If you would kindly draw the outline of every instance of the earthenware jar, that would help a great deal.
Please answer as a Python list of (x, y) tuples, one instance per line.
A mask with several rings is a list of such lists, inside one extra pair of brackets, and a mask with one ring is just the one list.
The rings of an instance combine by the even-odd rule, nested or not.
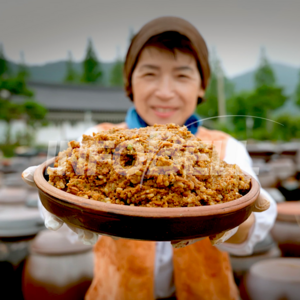
[(66, 234), (63, 230), (57, 232), (46, 230), (39, 234), (33, 242), (30, 248), (30, 255), (26, 261), (23, 274), (23, 279), (22, 284), (23, 288), (24, 300), (31, 300), (82, 300), (92, 280), (93, 274), (93, 257), (92, 246), (83, 245), (82, 243), (77, 244), (73, 244), (66, 238)]
[(264, 240), (260, 242), (254, 247), (253, 252), (251, 255), (244, 256), (240, 256), (230, 255), (230, 258), (232, 266), (233, 271), (237, 274), (241, 275), (246, 273), (250, 268), (253, 264), (259, 261), (268, 259), (272, 258), (276, 258), (281, 256), (281, 253), (276, 244), (270, 235), (267, 235), (267, 236)]
[[(23, 299), (21, 285), (21, 278), (24, 260), (27, 256), (29, 251), (29, 245), (39, 231), (44, 228), (43, 222), (37, 209), (38, 208), (31, 208), (23, 206), (19, 204), (16, 197), (14, 204), (4, 203), (0, 201), (0, 299), (12, 299), (16, 300)], [(2, 298), (2, 295), (9, 295), (9, 298)]]
[(300, 201), (290, 201), (288, 202), (279, 203), (277, 206), (278, 215), (274, 226), (271, 231), (272, 237), (278, 244), (283, 256), (300, 257)]
[(251, 267), (250, 270), (245, 279), (245, 295), (241, 294), (242, 299), (259, 300), (299, 300), (300, 292), (300, 258), (277, 258), (258, 262)]
[(281, 252), (274, 241), (270, 235), (268, 235), (264, 240), (260, 242), (255, 246), (251, 255), (244, 256), (240, 256), (230, 255), (230, 259), (235, 280), (238, 286), (240, 285), (244, 277), (251, 267), (251, 266), (257, 262), (268, 259), (277, 258), (281, 256)]

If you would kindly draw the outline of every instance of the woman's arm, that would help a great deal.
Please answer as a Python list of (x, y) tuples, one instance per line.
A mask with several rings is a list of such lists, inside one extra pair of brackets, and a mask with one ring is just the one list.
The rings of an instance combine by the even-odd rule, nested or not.
[[(275, 221), (277, 213), (276, 204), (272, 197), (262, 188), (260, 189), (261, 197), (267, 198), (270, 202), (270, 207), (265, 211), (257, 213), (257, 212), (252, 213), (246, 221), (240, 225), (236, 234), (234, 235), (224, 243), (218, 247), (223, 250), (235, 255), (248, 255), (252, 253), (255, 245), (264, 239), (272, 227)], [(227, 142), (226, 152), (224, 160), (228, 163), (232, 164), (236, 164), (243, 170), (258, 180), (258, 179), (252, 168), (252, 161), (244, 145), (231, 137)]]

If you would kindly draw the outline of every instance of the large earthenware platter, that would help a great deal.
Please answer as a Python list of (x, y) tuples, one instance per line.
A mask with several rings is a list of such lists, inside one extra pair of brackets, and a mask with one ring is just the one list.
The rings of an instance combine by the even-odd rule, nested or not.
[(231, 229), (239, 225), (247, 219), (251, 212), (251, 208), (258, 196), (260, 188), (258, 182), (251, 176), (251, 189), (247, 194), (240, 198), (231, 202), (208, 206), (168, 208), (153, 208), (111, 204), (79, 197), (60, 190), (49, 184), (47, 180), (46, 168), (54, 162), (54, 159), (47, 161), (38, 167), (34, 175), (34, 179), (39, 191), (39, 195), (42, 203), (47, 210), (61, 218), (65, 222), (74, 225), (80, 228), (96, 232), (100, 234), (105, 234), (124, 238), (154, 241), (174, 241), (204, 237), (218, 233), (222, 231)]

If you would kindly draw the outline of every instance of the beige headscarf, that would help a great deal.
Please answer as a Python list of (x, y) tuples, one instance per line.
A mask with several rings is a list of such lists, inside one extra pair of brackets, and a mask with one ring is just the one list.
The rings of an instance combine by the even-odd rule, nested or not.
[(194, 49), (197, 56), (199, 67), (200, 65), (201, 83), (203, 90), (207, 87), (210, 75), (210, 71), (207, 46), (203, 38), (195, 27), (187, 21), (178, 17), (161, 17), (151, 21), (144, 25), (134, 37), (128, 50), (124, 66), (124, 85), (127, 96), (132, 100), (133, 99), (131, 81), (132, 74), (140, 53), (144, 46), (150, 38), (168, 31), (172, 31), (177, 32), (189, 39)]

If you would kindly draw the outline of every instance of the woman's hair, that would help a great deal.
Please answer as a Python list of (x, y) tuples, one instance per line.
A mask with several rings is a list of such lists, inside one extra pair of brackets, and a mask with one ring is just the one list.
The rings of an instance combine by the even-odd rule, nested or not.
[(190, 54), (194, 56), (196, 60), (198, 60), (196, 52), (190, 40), (185, 36), (177, 32), (173, 31), (169, 31), (154, 36), (147, 41), (142, 49), (142, 50), (146, 47), (151, 46), (166, 50), (171, 52), (175, 55), (175, 50), (177, 50), (184, 53)]
[[(201, 79), (201, 85), (204, 90), (206, 89), (210, 75), (210, 71), (207, 46), (203, 38), (199, 32), (192, 24), (185, 20), (177, 17), (161, 17), (151, 21), (144, 25), (141, 29), (133, 38), (127, 53), (124, 68), (124, 84), (127, 95), (132, 101), (133, 99), (131, 80), (132, 74), (135, 68), (142, 50), (146, 47), (151, 46), (169, 51), (176, 55), (176, 51), (175, 50), (192, 55), (196, 60)], [(204, 100), (200, 98), (198, 100), (198, 104)]]
[(133, 70), (134, 70), (138, 61), (140, 55), (143, 49), (151, 46), (160, 49), (168, 51), (172, 53), (176, 56), (175, 49), (183, 53), (192, 55), (195, 58), (202, 82), (202, 72), (199, 60), (197, 54), (196, 50), (194, 49), (193, 45), (189, 39), (185, 36), (177, 32), (173, 31), (168, 31), (154, 36), (147, 41), (139, 53), (133, 66)]

